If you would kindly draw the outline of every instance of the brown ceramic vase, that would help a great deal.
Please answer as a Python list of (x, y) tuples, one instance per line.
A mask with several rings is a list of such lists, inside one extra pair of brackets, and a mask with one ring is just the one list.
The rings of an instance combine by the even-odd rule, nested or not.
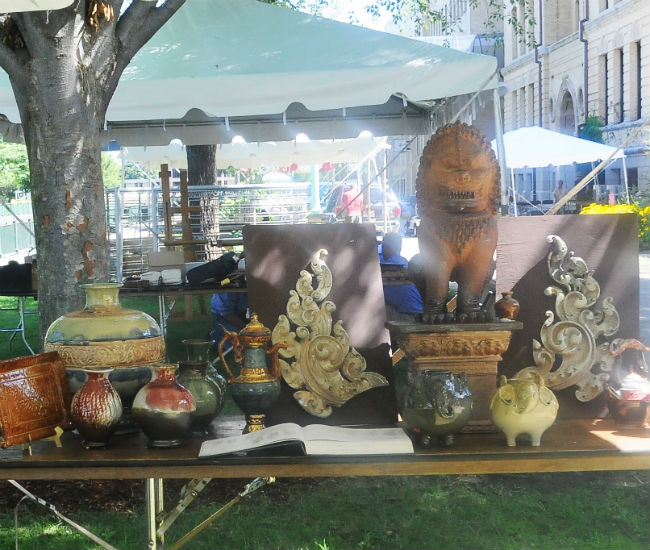
[(502, 298), (495, 303), (495, 314), (499, 319), (512, 320), (516, 320), (520, 309), (520, 304), (513, 296), (513, 291), (507, 291), (502, 293)]
[(105, 447), (109, 439), (115, 430), (122, 414), (122, 403), (119, 395), (108, 379), (108, 375), (114, 369), (101, 367), (89, 367), (84, 369), (86, 376), (86, 381), (73, 397), (70, 410), (71, 420), (83, 438), (82, 445), (88, 449)]

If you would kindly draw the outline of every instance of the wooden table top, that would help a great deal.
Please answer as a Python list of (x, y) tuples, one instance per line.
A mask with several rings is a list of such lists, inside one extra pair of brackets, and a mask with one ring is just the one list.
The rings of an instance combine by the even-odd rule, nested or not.
[[(226, 456), (197, 458), (202, 439), (188, 439), (183, 446), (171, 449), (149, 449), (142, 433), (114, 435), (108, 448), (101, 450), (82, 449), (80, 437), (71, 431), (62, 436), (63, 448), (56, 448), (52, 441), (33, 442), (33, 455), (29, 456), (18, 446), (0, 451), (0, 479), (124, 479), (147, 478), (235, 478), (264, 476), (287, 477), (318, 477), (471, 474), (650, 469), (650, 439), (647, 428), (619, 431), (611, 419), (583, 420), (559, 420), (543, 435), (541, 447), (532, 447), (525, 441), (512, 448), (506, 446), (504, 434), (499, 433), (477, 434), (459, 434), (453, 447), (421, 450), (412, 455), (350, 456)], [(240, 433), (244, 419), (231, 418), (215, 421), (213, 438)]]

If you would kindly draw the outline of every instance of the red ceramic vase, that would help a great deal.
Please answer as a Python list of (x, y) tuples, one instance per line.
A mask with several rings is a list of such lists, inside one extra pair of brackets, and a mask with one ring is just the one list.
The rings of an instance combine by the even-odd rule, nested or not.
[(134, 418), (146, 436), (151, 447), (163, 448), (180, 446), (189, 429), (192, 415), (196, 409), (196, 402), (190, 391), (176, 381), (175, 373), (178, 365), (161, 363), (152, 365), (153, 374), (153, 380), (141, 388), (135, 396), (132, 407)]
[(122, 403), (119, 395), (108, 379), (108, 375), (113, 369), (109, 367), (87, 367), (83, 369), (86, 376), (86, 381), (73, 397), (70, 410), (71, 420), (83, 438), (82, 445), (88, 449), (105, 447), (109, 439), (115, 430), (122, 414)]

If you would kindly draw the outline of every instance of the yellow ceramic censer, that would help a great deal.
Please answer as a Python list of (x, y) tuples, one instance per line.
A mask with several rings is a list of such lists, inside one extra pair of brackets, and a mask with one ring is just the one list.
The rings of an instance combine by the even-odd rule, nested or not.
[(552, 425), (556, 418), (559, 406), (557, 399), (551, 390), (546, 387), (542, 376), (534, 373), (526, 377), (508, 379), (504, 376), (500, 377), (498, 390), (491, 399), (490, 407), (493, 423), (506, 434), (507, 446), (516, 446), (516, 437), (525, 434), (530, 436), (532, 446), (539, 446), (542, 434)]
[[(229, 374), (229, 384), (233, 399), (246, 416), (246, 426), (242, 433), (258, 431), (264, 428), (266, 412), (276, 401), (279, 396), (281, 388), (278, 355), (278, 350), (287, 346), (283, 343), (277, 343), (270, 347), (271, 331), (259, 321), (257, 314), (252, 314), (250, 323), (238, 333), (225, 330), (225, 335), (219, 344), (218, 350), (222, 363)], [(228, 366), (223, 353), (223, 347), (228, 341), (232, 341), (235, 361), (241, 365), (241, 371), (239, 376), (235, 377)], [(272, 359), (271, 370), (266, 365), (266, 355), (271, 355)]]

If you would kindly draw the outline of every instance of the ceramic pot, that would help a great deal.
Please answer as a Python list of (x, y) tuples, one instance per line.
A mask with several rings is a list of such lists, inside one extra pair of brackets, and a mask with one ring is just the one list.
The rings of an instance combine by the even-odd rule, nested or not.
[(109, 439), (114, 432), (122, 415), (122, 403), (119, 395), (110, 382), (108, 376), (112, 369), (104, 367), (88, 367), (84, 369), (86, 376), (86, 381), (73, 397), (70, 410), (71, 420), (83, 438), (82, 444), (86, 449), (99, 448), (105, 447)]
[(160, 448), (177, 447), (181, 445), (184, 437), (188, 432), (190, 427), (192, 414), (196, 411), (196, 402), (189, 390), (177, 382), (175, 374), (178, 365), (161, 363), (151, 366), (154, 373), (153, 380), (141, 388), (135, 396), (132, 407), (134, 419), (146, 436), (151, 447)]
[(456, 375), (446, 370), (426, 369), (414, 373), (410, 373), (404, 389), (401, 393), (398, 403), (401, 415), (406, 428), (415, 436), (416, 444), (428, 449), (436, 438), (440, 445), (449, 446), (453, 444), (455, 435), (469, 420), (472, 409), (472, 396), (467, 384), (467, 379), (464, 372)]
[(190, 432), (192, 436), (202, 437), (207, 435), (210, 422), (221, 412), (225, 401), (225, 392), (211, 379), (207, 375), (208, 361), (193, 361), (187, 360), (179, 362), (177, 378), (178, 382), (190, 391), (196, 403), (196, 410), (191, 414)]
[(214, 349), (215, 341), (208, 339), (185, 339), (181, 341), (185, 347), (188, 362), (189, 361), (203, 361), (207, 362), (206, 377), (217, 385), (221, 390), (222, 395), (225, 397), (227, 389), (227, 383), (224, 377), (218, 372), (213, 363), (212, 353)]
[(86, 303), (83, 310), (65, 314), (54, 321), (47, 330), (44, 345), (45, 351), (57, 351), (61, 357), (66, 370), (71, 392), (77, 392), (86, 379), (83, 369), (90, 366), (101, 367), (108, 366), (114, 368), (108, 378), (120, 395), (124, 407), (128, 408), (138, 390), (151, 379), (151, 371), (148, 365), (164, 360), (165, 352), (164, 338), (156, 321), (146, 313), (120, 307), (118, 296), (121, 283), (98, 283), (81, 285), (86, 294)]
[(502, 292), (502, 298), (497, 301), (494, 306), (495, 310), (495, 314), (499, 319), (516, 320), (520, 309), (520, 304), (513, 296), (513, 291)]
[(493, 423), (506, 434), (507, 446), (516, 446), (516, 438), (520, 435), (530, 435), (532, 446), (539, 446), (541, 442), (541, 435), (554, 423), (559, 407), (558, 402), (552, 391), (546, 387), (542, 376), (538, 374), (533, 374), (528, 377), (507, 379), (505, 376), (501, 376), (498, 385), (498, 389), (491, 399), (490, 408)]
[[(278, 351), (286, 345), (278, 344), (269, 347), (272, 332), (259, 321), (257, 315), (253, 314), (249, 323), (239, 333), (227, 331), (219, 344), (218, 350), (222, 362), (229, 375), (229, 386), (232, 398), (246, 416), (246, 425), (242, 433), (248, 433), (264, 429), (266, 412), (273, 406), (279, 397), (281, 388), (278, 355)], [(235, 377), (228, 366), (223, 353), (223, 345), (231, 339), (233, 343), (233, 354), (235, 362), (241, 365), (241, 371), (239, 376)], [(270, 370), (267, 364), (267, 355), (272, 356), (272, 364)]]

